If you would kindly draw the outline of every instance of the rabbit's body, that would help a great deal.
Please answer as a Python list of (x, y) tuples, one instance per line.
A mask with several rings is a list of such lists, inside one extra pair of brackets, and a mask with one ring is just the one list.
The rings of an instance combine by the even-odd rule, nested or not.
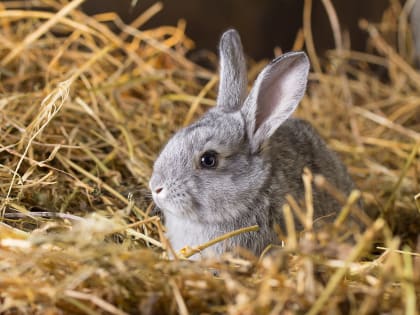
[[(303, 120), (291, 118), (282, 124), (267, 144), (262, 155), (258, 155), (259, 163), (246, 154), (244, 160), (250, 160), (252, 165), (258, 165), (257, 169), (244, 165), (237, 169), (242, 171), (228, 179), (230, 183), (226, 186), (220, 185), (220, 190), (215, 193), (220, 196), (212, 196), (216, 191), (210, 188), (211, 194), (207, 195), (198, 193), (203, 190), (197, 177), (192, 176), (188, 178), (183, 174), (173, 176), (184, 176), (183, 186), (198, 199), (191, 202), (191, 213), (182, 216), (176, 215), (168, 211), (165, 212), (165, 224), (168, 231), (167, 235), (176, 251), (186, 246), (197, 246), (226, 233), (245, 227), (259, 225), (259, 231), (245, 233), (212, 246), (210, 252), (217, 254), (233, 249), (239, 246), (258, 254), (269, 244), (275, 244), (279, 242), (278, 237), (273, 228), (273, 224), (278, 224), (284, 229), (282, 209), (287, 194), (291, 194), (296, 200), (301, 200), (304, 193), (304, 187), (302, 178), (303, 168), (307, 167), (315, 174), (322, 174), (341, 191), (346, 194), (351, 191), (353, 184), (345, 168), (334, 153), (327, 148), (323, 140), (319, 137), (310, 124)], [(315, 211), (317, 217), (329, 216), (337, 211), (339, 204), (328, 194), (313, 187), (313, 199)], [(218, 220), (199, 215), (199, 199), (206, 200), (210, 197), (214, 202), (216, 207), (221, 204), (219, 210), (210, 212), (214, 218), (217, 214)], [(197, 129), (203, 123), (208, 126), (219, 122), (211, 113), (184, 131), (192, 136), (191, 129)], [(240, 134), (235, 130), (235, 140), (244, 141), (244, 149), (236, 144), (228, 143), (241, 151), (246, 151), (245, 140), (241, 137), (236, 137)], [(219, 130), (227, 131), (228, 127), (223, 128), (223, 122), (227, 122), (224, 116), (219, 123)], [(198, 144), (201, 133), (195, 137), (191, 137), (190, 143)], [(253, 183), (251, 187), (240, 187), (245, 182)], [(228, 187), (237, 187), (237, 190), (230, 192)], [(184, 140), (186, 136), (182, 132), (178, 135)], [(174, 167), (173, 169), (181, 170), (183, 167)], [(227, 198), (227, 202), (221, 202), (222, 198)], [(252, 180), (244, 181), (243, 176)], [(235, 157), (239, 157), (239, 153), (235, 152)], [(232, 163), (238, 164), (238, 159)], [(194, 187), (198, 190), (193, 193)]]
[[(278, 224), (284, 229), (282, 209), (287, 194), (291, 194), (296, 200), (302, 200), (304, 195), (302, 175), (304, 167), (308, 167), (314, 174), (321, 174), (338, 189), (347, 195), (354, 186), (345, 168), (334, 153), (327, 148), (324, 142), (307, 122), (290, 117), (305, 92), (309, 63), (303, 52), (286, 54), (270, 63), (258, 77), (250, 94), (246, 98), (246, 69), (239, 37), (235, 31), (229, 31), (222, 37), (220, 46), (221, 58), (221, 79), (219, 89), (218, 106), (206, 113), (200, 120), (175, 134), (156, 160), (150, 185), (155, 202), (164, 212), (168, 237), (176, 251), (186, 246), (197, 246), (228, 232), (253, 225), (259, 225), (259, 231), (244, 233), (217, 244), (204, 252), (220, 254), (239, 246), (246, 248), (258, 255), (269, 244), (280, 242), (272, 226)], [(314, 187), (314, 216), (318, 218), (338, 212), (339, 205), (332, 197)]]
[[(272, 146), (270, 150), (273, 169), (273, 173), (277, 174), (281, 173), (285, 180), (287, 186), (285, 187), (282, 181), (280, 182), (284, 189), (297, 200), (301, 200), (304, 193), (304, 189), (302, 177), (303, 170), (306, 166), (313, 174), (321, 174), (335, 187), (347, 196), (354, 187), (353, 182), (347, 172), (346, 168), (333, 151), (329, 150), (326, 144), (311, 125), (307, 122), (303, 120), (291, 118), (284, 122), (275, 134), (270, 142)], [(316, 217), (330, 217), (336, 213), (339, 209), (340, 205), (335, 198), (325, 191), (320, 189), (313, 185), (312, 189), (313, 200)], [(285, 200), (281, 200), (275, 208), (279, 209)], [(288, 167), (293, 164), (293, 168)], [(281, 176), (275, 176), (276, 179)]]

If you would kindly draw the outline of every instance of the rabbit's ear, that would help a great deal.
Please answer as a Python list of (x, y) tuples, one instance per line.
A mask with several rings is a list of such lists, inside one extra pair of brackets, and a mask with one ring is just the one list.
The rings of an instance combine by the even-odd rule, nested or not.
[(231, 112), (239, 109), (243, 103), (246, 96), (247, 80), (246, 63), (240, 38), (239, 33), (235, 30), (232, 29), (225, 32), (221, 37), (219, 46), (220, 58), (220, 78), (218, 95), (217, 100), (217, 106), (224, 111)]
[(248, 134), (253, 152), (258, 151), (264, 141), (268, 140), (283, 122), (291, 116), (305, 93), (310, 65), (307, 57), (304, 52), (292, 52), (283, 55), (277, 58), (264, 68), (257, 78), (241, 110), (243, 113), (246, 121)]

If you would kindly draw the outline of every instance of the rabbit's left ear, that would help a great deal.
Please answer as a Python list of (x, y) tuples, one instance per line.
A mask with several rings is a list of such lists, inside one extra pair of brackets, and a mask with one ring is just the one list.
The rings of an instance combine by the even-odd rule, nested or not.
[(220, 63), (220, 78), (218, 95), (217, 100), (217, 106), (224, 111), (229, 112), (235, 111), (239, 109), (243, 103), (246, 97), (247, 79), (246, 63), (241, 42), (240, 37), (237, 31), (232, 29), (225, 32), (222, 36), (219, 43)]
[(308, 58), (304, 52), (292, 52), (283, 55), (277, 58), (264, 68), (257, 78), (241, 110), (245, 118), (248, 135), (253, 153), (258, 151), (262, 144), (271, 137), (283, 122), (291, 116), (304, 95), (306, 89), (308, 74), (310, 66)]

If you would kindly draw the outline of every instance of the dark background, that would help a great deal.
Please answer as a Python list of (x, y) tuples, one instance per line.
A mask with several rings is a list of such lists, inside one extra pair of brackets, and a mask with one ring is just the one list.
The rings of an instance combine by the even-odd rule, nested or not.
[[(290, 50), (299, 29), (302, 25), (303, 5), (303, 0), (182, 0), (168, 0), (162, 2), (164, 6), (163, 10), (153, 17), (143, 28), (166, 25), (176, 25), (178, 20), (182, 18), (187, 21), (187, 35), (194, 40), (197, 48), (203, 48), (215, 51), (219, 37), (224, 30), (231, 27), (238, 29), (242, 37), (245, 50), (253, 59), (269, 58), (273, 57), (273, 48), (278, 46), (284, 51)], [(390, 3), (386, 0), (333, 0), (333, 4), (337, 12), (343, 30), (348, 30), (350, 35), (352, 48), (358, 50), (364, 50), (366, 43), (366, 35), (358, 26), (358, 21), (363, 17), (374, 23), (380, 20), (384, 10)], [(126, 22), (130, 22), (146, 9), (156, 2), (155, 0), (88, 0), (84, 5), (84, 9), (87, 13), (92, 14), (113, 11), (117, 12)], [(318, 52), (334, 47), (330, 24), (321, 0), (313, 0), (312, 27), (314, 38)]]

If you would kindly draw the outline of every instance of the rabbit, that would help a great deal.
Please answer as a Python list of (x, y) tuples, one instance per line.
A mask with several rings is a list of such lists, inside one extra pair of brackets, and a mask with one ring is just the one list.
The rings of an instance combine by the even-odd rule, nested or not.
[(418, 69), (420, 69), (420, 0), (415, 0), (412, 7), (410, 15), (410, 23), (412, 35), (412, 46), (414, 49), (414, 61), (417, 68)]
[[(284, 229), (282, 209), (287, 193), (297, 200), (303, 200), (304, 188), (302, 177), (303, 170), (306, 166), (315, 174), (321, 174), (332, 184), (347, 195), (355, 186), (345, 167), (334, 152), (330, 151), (322, 139), (308, 122), (290, 117), (303, 97), (306, 89), (310, 64), (305, 52), (289, 52), (275, 59), (264, 68), (255, 81), (248, 95), (246, 63), (240, 38), (236, 30), (230, 29), (222, 35), (219, 46), (220, 60), (220, 78), (217, 105), (206, 112), (199, 120), (176, 133), (165, 146), (154, 163), (152, 176), (149, 184), (155, 204), (163, 213), (167, 230), (166, 234), (176, 252), (186, 246), (194, 247), (231, 231), (258, 224), (259, 230), (237, 235), (213, 246), (192, 257), (197, 260), (202, 256), (219, 255), (239, 247), (246, 248), (257, 256), (270, 244), (276, 244), (280, 242), (273, 226), (277, 224)], [(328, 194), (313, 187), (314, 218), (335, 214), (340, 208), (340, 204)]]

